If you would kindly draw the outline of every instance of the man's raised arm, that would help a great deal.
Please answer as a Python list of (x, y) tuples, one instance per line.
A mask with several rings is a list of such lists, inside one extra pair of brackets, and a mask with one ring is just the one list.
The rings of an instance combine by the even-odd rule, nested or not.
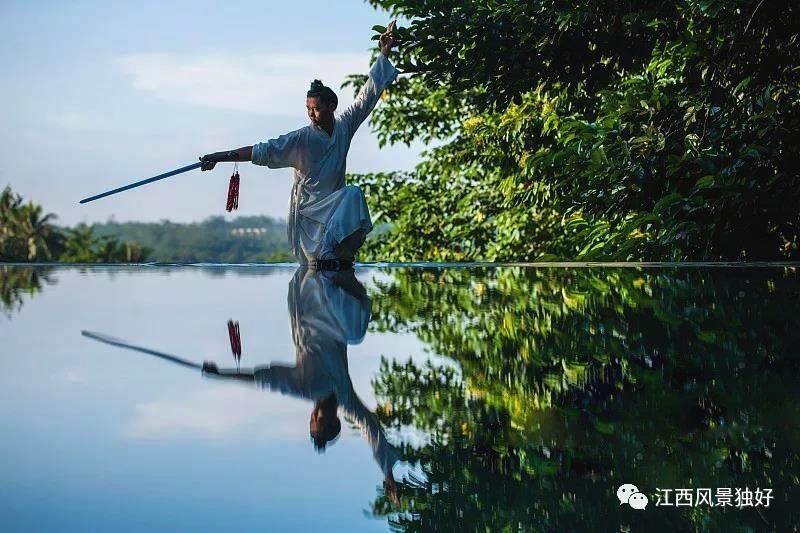
[(386, 87), (393, 82), (397, 75), (397, 70), (388, 59), (388, 54), (397, 42), (395, 33), (396, 22), (392, 21), (380, 38), (380, 46), (381, 54), (371, 68), (366, 83), (362, 87), (353, 103), (342, 112), (340, 119), (345, 122), (350, 138), (354, 135), (359, 126), (364, 121), (374, 108), (381, 94)]

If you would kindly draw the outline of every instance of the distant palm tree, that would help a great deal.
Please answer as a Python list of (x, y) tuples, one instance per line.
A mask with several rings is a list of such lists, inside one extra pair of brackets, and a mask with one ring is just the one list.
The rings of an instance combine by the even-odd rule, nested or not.
[(125, 242), (125, 262), (133, 263), (136, 262), (145, 262), (151, 250), (134, 242)]
[(10, 187), (6, 186), (0, 195), (0, 247), (8, 239), (14, 236), (14, 231), (17, 224), (17, 213), (22, 201), (20, 196), (12, 192)]
[(91, 226), (81, 225), (75, 228), (69, 228), (65, 230), (64, 251), (60, 259), (66, 262), (87, 263), (96, 262), (97, 256), (94, 250), (99, 243), (99, 239), (95, 235)]
[(121, 246), (118, 242), (108, 238), (100, 238), (97, 254), (97, 259), (101, 262), (109, 263), (110, 262), (115, 262), (113, 258), (125, 253), (121, 251)]
[(99, 239), (98, 246), (95, 256), (96, 261), (107, 263), (115, 263), (126, 262), (131, 263), (144, 261), (147, 254), (148, 250), (133, 242), (121, 242), (110, 236), (104, 236)]
[(53, 213), (44, 214), (41, 206), (31, 203), (23, 204), (21, 196), (12, 192), (10, 187), (6, 186), (0, 195), (0, 260), (7, 261), (16, 261), (49, 260), (54, 258), (49, 243), (53, 241), (58, 232), (51, 223), (56, 217)]
[(13, 211), (21, 205), (22, 201), (21, 196), (12, 192), (10, 186), (6, 186), (0, 195), (0, 216), (3, 216), (6, 212)]
[(21, 237), (27, 245), (27, 258), (29, 261), (38, 260), (49, 260), (53, 258), (48, 243), (54, 231), (51, 221), (55, 220), (56, 215), (50, 213), (43, 215), (42, 206), (30, 203), (23, 205), (19, 211), (19, 215)]
[(12, 192), (8, 185), (0, 195), (0, 260), (5, 261), (25, 261), (27, 257), (27, 252), (24, 239), (22, 237), (23, 232), (22, 200), (21, 196)]

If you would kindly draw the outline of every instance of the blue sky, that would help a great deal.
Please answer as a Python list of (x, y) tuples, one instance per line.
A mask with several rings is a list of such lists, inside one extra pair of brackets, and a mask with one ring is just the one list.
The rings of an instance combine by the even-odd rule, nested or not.
[[(60, 224), (103, 221), (112, 216), (118, 220), (198, 220), (223, 213), (231, 165), (222, 165), (208, 174), (197, 171), (81, 206), (78, 199), (194, 162), (203, 153), (253, 144), (306, 124), (305, 92), (311, 79), (320, 78), (339, 92), (341, 108), (352, 100), (352, 91), (337, 89), (346, 75), (368, 71), (373, 25), (387, 23), (389, 16), (358, 0), (333, 3), (305, 0), (301, 3), (180, 1), (160, 2), (28, 2), (4, 0), (0, 6), (4, 27), (0, 39), (0, 118), (0, 159), (3, 163), (2, 186), (8, 184), (19, 193), (58, 215)], [(286, 216), (291, 170), (271, 170), (246, 164), (240, 170), (242, 179), (239, 215)], [(380, 148), (367, 124), (354, 139), (347, 166), (350, 172), (411, 169), (417, 163), (422, 146)]]

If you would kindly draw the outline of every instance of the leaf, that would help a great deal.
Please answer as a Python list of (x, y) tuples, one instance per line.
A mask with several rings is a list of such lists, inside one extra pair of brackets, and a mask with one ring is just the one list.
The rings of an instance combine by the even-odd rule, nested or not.
[(605, 151), (602, 146), (598, 146), (592, 153), (592, 162), (595, 166), (608, 165), (608, 160), (606, 156)]
[(751, 145), (746, 148), (742, 154), (742, 157), (745, 158), (757, 161), (761, 159), (761, 154), (758, 146), (755, 145)]
[(582, 218), (578, 217), (568, 220), (564, 225), (564, 229), (567, 231), (581, 231), (589, 226), (588, 222)]
[(737, 94), (744, 90), (750, 83), (752, 81), (752, 77), (748, 76), (747, 77), (737, 84), (733, 91), (734, 94)]
[(644, 213), (632, 219), (625, 224), (624, 227), (626, 231), (631, 231), (635, 229), (639, 228), (648, 224), (656, 224), (661, 222), (661, 218), (656, 215), (652, 213)]
[(714, 331), (701, 330), (697, 332), (697, 337), (702, 341), (708, 343), (714, 343), (718, 337)]
[(697, 180), (692, 190), (698, 191), (702, 189), (712, 187), (714, 183), (715, 175), (705, 175)]
[(614, 434), (614, 426), (612, 423), (598, 420), (594, 424), (594, 428), (599, 432), (606, 435)]
[(698, 8), (699, 6), (700, 10), (704, 12), (708, 11), (710, 7), (714, 4), (714, 0), (704, 0), (700, 2)]
[(659, 214), (666, 209), (684, 198), (677, 192), (673, 192), (660, 199), (655, 205), (653, 209), (653, 213)]

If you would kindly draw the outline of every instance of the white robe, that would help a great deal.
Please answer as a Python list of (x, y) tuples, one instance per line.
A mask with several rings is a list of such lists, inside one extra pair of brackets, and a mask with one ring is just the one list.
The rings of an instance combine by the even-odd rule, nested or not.
[(295, 169), (288, 223), (288, 235), (291, 251), (301, 263), (331, 258), (330, 243), (338, 243), (357, 230), (371, 231), (372, 223), (363, 193), (357, 186), (345, 186), (346, 158), (353, 135), (375, 106), (382, 92), (397, 77), (397, 70), (385, 56), (381, 54), (371, 68), (368, 79), (356, 98), (336, 119), (332, 135), (312, 124), (253, 146), (252, 163), (273, 168), (291, 167)]
[(259, 387), (274, 390), (289, 395), (317, 402), (334, 394), (346, 419), (360, 429), (372, 450), (374, 459), (384, 474), (389, 474), (400, 457), (398, 450), (389, 443), (375, 415), (365, 406), (356, 393), (349, 375), (347, 356), (347, 345), (360, 343), (366, 332), (371, 312), (371, 303), (366, 293), (360, 298), (356, 298), (334, 282), (332, 278), (345, 273), (312, 271), (302, 266), (296, 272), (290, 284), (288, 300), (292, 334), (296, 349), (296, 360), (293, 366), (275, 362), (267, 367), (255, 367), (254, 380)]

